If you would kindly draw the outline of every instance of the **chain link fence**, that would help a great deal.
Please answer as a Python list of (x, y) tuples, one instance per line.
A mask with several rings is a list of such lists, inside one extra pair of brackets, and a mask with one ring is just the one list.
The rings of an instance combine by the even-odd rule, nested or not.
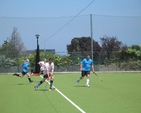
[[(95, 71), (141, 71), (141, 60), (124, 60), (119, 59), (119, 55), (118, 52), (114, 51), (115, 52), (104, 51), (100, 51), (102, 52), (94, 52), (93, 56), (95, 57), (93, 58)], [(43, 58), (47, 58), (47, 59), (51, 57), (54, 59), (55, 68), (55, 72), (78, 72), (79, 70), (79, 65), (82, 59), (85, 58), (85, 54), (89, 52), (75, 52), (67, 54), (66, 52), (59, 52), (54, 54), (50, 53), (48, 53), (40, 52), (40, 59), (43, 60)], [(30, 70), (31, 69), (35, 70), (35, 52), (33, 52), (26, 54), (26, 52), (17, 53), (13, 54), (13, 52), (0, 52), (0, 73), (8, 73), (21, 72), (22, 67), (21, 66), (24, 59), (29, 58), (31, 66), (30, 65), (29, 72)]]

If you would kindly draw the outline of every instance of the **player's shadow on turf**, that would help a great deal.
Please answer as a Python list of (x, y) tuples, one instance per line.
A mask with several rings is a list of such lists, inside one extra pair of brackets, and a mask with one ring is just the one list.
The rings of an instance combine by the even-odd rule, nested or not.
[(33, 82), (37, 83), (38, 82), (40, 81), (38, 80), (33, 80)]
[(35, 90), (38, 91), (49, 91), (49, 89), (37, 89), (39, 90)]
[(31, 85), (29, 84), (20, 83), (16, 84), (11, 84), (14, 85), (22, 85), (20, 86), (25, 85)]
[(17, 84), (20, 85), (24, 85), (26, 84), (20, 83)]
[(75, 85), (77, 86), (73, 86), (76, 87), (87, 87), (84, 85)]

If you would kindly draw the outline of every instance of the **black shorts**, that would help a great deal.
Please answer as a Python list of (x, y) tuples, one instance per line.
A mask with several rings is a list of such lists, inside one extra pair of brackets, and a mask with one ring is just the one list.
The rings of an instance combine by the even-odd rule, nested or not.
[(90, 71), (82, 71), (81, 74), (82, 77), (89, 75), (90, 75)]
[(23, 76), (24, 75), (28, 73), (29, 72), (24, 72), (22, 71)]
[(43, 78), (48, 78), (48, 75), (46, 73)]

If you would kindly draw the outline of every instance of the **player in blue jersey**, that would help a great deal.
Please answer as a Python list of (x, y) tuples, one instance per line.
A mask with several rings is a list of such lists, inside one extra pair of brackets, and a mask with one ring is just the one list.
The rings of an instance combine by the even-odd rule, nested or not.
[(22, 78), (25, 74), (26, 74), (30, 83), (33, 82), (30, 77), (30, 74), (28, 72), (29, 63), (29, 59), (27, 59), (23, 62), (22, 67), (22, 73), (18, 74), (16, 73), (12, 75), (14, 75)]
[(80, 80), (84, 78), (85, 75), (87, 78), (86, 82), (86, 86), (89, 87), (90, 85), (89, 86), (90, 76), (90, 69), (91, 71), (91, 68), (94, 73), (94, 68), (92, 59), (90, 59), (90, 54), (87, 54), (86, 58), (85, 58), (80, 62), (80, 66), (81, 76), (82, 77), (78, 78), (76, 83), (78, 84)]

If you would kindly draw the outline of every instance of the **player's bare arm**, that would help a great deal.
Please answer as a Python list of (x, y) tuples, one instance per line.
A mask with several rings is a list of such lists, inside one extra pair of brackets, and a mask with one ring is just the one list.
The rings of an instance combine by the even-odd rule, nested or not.
[(80, 71), (82, 71), (82, 64), (80, 64)]
[(91, 68), (92, 68), (92, 72), (94, 72), (94, 65), (92, 65)]

